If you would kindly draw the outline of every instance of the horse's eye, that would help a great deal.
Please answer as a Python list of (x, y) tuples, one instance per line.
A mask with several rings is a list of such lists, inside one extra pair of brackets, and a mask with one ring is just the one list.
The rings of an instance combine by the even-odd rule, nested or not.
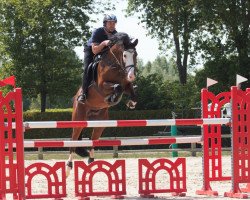
[(124, 55), (124, 58), (126, 58), (126, 55)]

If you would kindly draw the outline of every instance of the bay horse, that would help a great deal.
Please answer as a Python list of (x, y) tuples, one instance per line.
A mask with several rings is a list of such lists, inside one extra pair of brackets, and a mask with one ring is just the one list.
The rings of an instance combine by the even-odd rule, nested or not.
[[(130, 98), (126, 105), (133, 110), (136, 104), (136, 96), (132, 82), (135, 80), (135, 72), (137, 53), (135, 48), (138, 43), (138, 39), (132, 41), (130, 37), (125, 33), (116, 33), (109, 38), (110, 44), (103, 51), (100, 62), (96, 66), (96, 68), (90, 67), (89, 66), (88, 75), (93, 76), (93, 80), (88, 89), (88, 94), (87, 99), (84, 104), (77, 101), (77, 97), (81, 94), (81, 87), (78, 91), (73, 100), (73, 104), (72, 121), (93, 120), (108, 120), (108, 108), (119, 103), (124, 93), (129, 95)], [(70, 150), (70, 155), (67, 164), (67, 176), (69, 175), (73, 165), (73, 154), (74, 152), (82, 157), (88, 157), (88, 163), (94, 162), (94, 150), (93, 146), (89, 151), (83, 147), (72, 147)], [(101, 136), (105, 128), (106, 127), (97, 127), (92, 130), (91, 140), (98, 140)], [(78, 127), (73, 129), (71, 140), (81, 140), (81, 133), (84, 128)]]

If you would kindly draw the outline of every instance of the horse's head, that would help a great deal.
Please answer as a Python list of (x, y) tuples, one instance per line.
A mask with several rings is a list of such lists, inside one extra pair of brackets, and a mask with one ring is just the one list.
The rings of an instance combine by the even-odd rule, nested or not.
[(132, 40), (131, 39), (126, 33), (117, 33), (112, 37), (110, 38), (111, 42), (113, 45), (111, 48), (111, 52), (115, 52), (114, 56), (115, 56), (117, 61), (120, 65), (124, 71), (126, 75), (126, 79), (130, 82), (133, 82), (135, 79), (135, 71), (137, 60), (137, 55), (136, 48), (135, 48), (138, 43), (138, 39)]
[(138, 39), (134, 39), (136, 40), (130, 41), (130, 42), (126, 47), (125, 45), (125, 50), (123, 52), (123, 61), (127, 74), (127, 80), (131, 82), (135, 80), (135, 69), (137, 61), (137, 53), (135, 48), (138, 43)]

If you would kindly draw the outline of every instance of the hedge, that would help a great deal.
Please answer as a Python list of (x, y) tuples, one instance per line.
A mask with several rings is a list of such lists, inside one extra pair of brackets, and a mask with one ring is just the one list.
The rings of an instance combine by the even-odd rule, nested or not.
[[(164, 119), (171, 118), (171, 110), (147, 110), (143, 111), (131, 110), (126, 111), (109, 111), (110, 120), (117, 120), (122, 119), (126, 120), (133, 119)], [(156, 134), (160, 131), (162, 131), (166, 128), (161, 126), (162, 127), (113, 127), (115, 128), (110, 127), (105, 129), (103, 133), (103, 137), (120, 137), (147, 136), (151, 136)], [(70, 121), (71, 119), (72, 109), (56, 110), (49, 110), (45, 113), (41, 113), (38, 111), (29, 112), (24, 112), (24, 121)], [(26, 131), (25, 135), (25, 139), (34, 139), (55, 138), (67, 138), (71, 137), (72, 129), (31, 129)], [(91, 133), (91, 128), (86, 128), (83, 133), (83, 137), (89, 137)]]
[[(160, 135), (159, 132), (170, 131), (170, 127), (161, 126), (157, 127), (109, 127), (104, 130), (102, 137), (123, 137), (146, 136), (151, 136)], [(132, 110), (125, 111), (109, 111), (110, 120), (117, 120), (121, 119), (125, 120), (136, 119), (168, 119), (172, 118), (171, 110)], [(24, 121), (70, 121), (71, 119), (72, 109), (54, 109), (48, 111), (44, 113), (37, 111), (30, 111), (24, 112)], [(26, 130), (24, 135), (25, 139), (35, 139), (58, 138), (70, 138), (71, 136), (72, 128), (68, 129), (34, 129)], [(201, 128), (198, 126), (177, 126), (178, 135), (201, 135)], [(124, 147), (121, 149), (135, 149), (142, 148), (140, 149), (151, 148), (169, 148), (169, 145), (156, 145), (152, 146), (138, 146)], [(83, 132), (83, 137), (86, 138), (90, 137), (91, 135), (92, 128), (86, 128)], [(222, 134), (230, 134), (230, 127), (222, 126)], [(230, 139), (223, 139), (222, 143), (224, 147), (230, 147)], [(182, 144), (177, 146), (181, 147), (189, 147), (191, 144)], [(185, 113), (192, 117), (193, 113)], [(102, 147), (102, 149), (111, 149), (106, 147)], [(60, 148), (57, 150), (65, 150), (65, 148)]]

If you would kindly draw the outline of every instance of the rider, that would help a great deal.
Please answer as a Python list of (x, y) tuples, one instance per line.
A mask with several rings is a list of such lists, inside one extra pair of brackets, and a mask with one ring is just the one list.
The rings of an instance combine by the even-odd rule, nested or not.
[(84, 68), (82, 86), (82, 92), (78, 98), (77, 101), (83, 103), (84, 103), (87, 98), (88, 87), (90, 83), (90, 82), (87, 71), (90, 63), (93, 62), (94, 55), (95, 55), (101, 52), (103, 48), (105, 48), (109, 43), (108, 37), (113, 34), (117, 33), (116, 28), (117, 18), (115, 15), (111, 14), (105, 14), (103, 20), (103, 27), (98, 28), (93, 31), (91, 37), (88, 41), (86, 45), (84, 45)]

